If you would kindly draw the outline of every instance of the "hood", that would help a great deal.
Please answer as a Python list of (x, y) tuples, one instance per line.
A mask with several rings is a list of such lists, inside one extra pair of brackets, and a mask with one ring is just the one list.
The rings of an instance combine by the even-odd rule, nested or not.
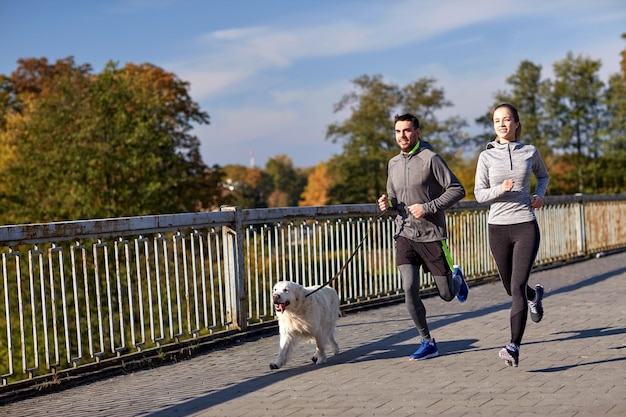
[(422, 139), (420, 139), (417, 145), (417, 149), (414, 148), (411, 152), (405, 154), (401, 152), (401, 154), (402, 154), (408, 157), (414, 155), (418, 154), (425, 149), (435, 152), (433, 147), (432, 146), (429, 142)]
[(430, 150), (434, 152), (434, 148), (432, 146), (428, 141), (422, 140), (421, 141), (420, 149), (426, 149)]
[(494, 140), (486, 144), (486, 149), (509, 149), (511, 144), (512, 144), (513, 149), (515, 149), (524, 146), (520, 141), (517, 141), (505, 143), (501, 143), (496, 139), (494, 139)]

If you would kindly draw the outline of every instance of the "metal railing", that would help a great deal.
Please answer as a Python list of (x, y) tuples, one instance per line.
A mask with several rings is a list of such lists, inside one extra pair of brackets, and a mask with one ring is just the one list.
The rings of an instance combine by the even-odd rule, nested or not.
[[(136, 355), (197, 341), (210, 340), (228, 334), (239, 334), (257, 326), (275, 323), (271, 294), (271, 285), (280, 280), (291, 280), (306, 285), (323, 284), (338, 272), (363, 239), (363, 244), (341, 275), (331, 285), (337, 289), (344, 307), (402, 298), (401, 281), (395, 266), (393, 218), (377, 216), (376, 204), (313, 207), (297, 207), (266, 209), (240, 209), (226, 206), (220, 212), (179, 214), (8, 226), (0, 227), (2, 282), (0, 305), (0, 380), (3, 387), (58, 375), (60, 371), (118, 362)], [(544, 208), (537, 212), (543, 237), (536, 265), (550, 264), (626, 247), (626, 196), (579, 196), (547, 197)], [(469, 283), (498, 275), (487, 244), (487, 207), (470, 201), (460, 203), (447, 213), (452, 257), (463, 267)], [(424, 291), (435, 291), (431, 275), (421, 274)]]

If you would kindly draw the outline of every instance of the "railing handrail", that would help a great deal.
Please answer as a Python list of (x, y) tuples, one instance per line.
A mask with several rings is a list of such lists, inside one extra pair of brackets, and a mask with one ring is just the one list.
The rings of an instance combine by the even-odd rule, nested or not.
[[(231, 211), (220, 211), (218, 212), (198, 212), (97, 219), (11, 225), (0, 226), (0, 246), (14, 246), (20, 244), (36, 244), (54, 239), (63, 240), (75, 240), (116, 236), (121, 234), (130, 233), (138, 235), (163, 230), (223, 226), (233, 223), (235, 214)], [(246, 209), (242, 209), (242, 218), (245, 225), (270, 222), (303, 220), (314, 218), (319, 220), (355, 216), (374, 216), (378, 209), (376, 204), (351, 204), (345, 205)], [(561, 204), (597, 201), (615, 201), (626, 200), (626, 194), (604, 195), (590, 195), (577, 194), (560, 196), (546, 196), (544, 204)], [(488, 205), (471, 200), (462, 200), (448, 211), (486, 208)]]

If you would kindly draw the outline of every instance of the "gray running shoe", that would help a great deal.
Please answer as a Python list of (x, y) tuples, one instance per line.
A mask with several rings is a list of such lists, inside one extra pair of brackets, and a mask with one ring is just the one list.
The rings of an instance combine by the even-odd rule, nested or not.
[(532, 321), (537, 323), (541, 321), (543, 317), (544, 311), (542, 304), (543, 294), (544, 296), (544, 288), (539, 283), (535, 287), (536, 295), (533, 301), (528, 300), (528, 304), (531, 318)]
[(504, 360), (507, 365), (510, 366), (517, 367), (519, 363), (519, 349), (514, 343), (510, 343), (499, 351), (499, 357)]

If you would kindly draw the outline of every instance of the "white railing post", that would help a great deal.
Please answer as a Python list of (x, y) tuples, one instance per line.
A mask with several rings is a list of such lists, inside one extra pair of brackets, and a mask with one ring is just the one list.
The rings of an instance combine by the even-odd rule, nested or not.
[(242, 212), (239, 207), (226, 206), (222, 206), (220, 211), (235, 211), (235, 217), (233, 227), (223, 227), (222, 230), (225, 272), (225, 280), (226, 322), (229, 328), (244, 331), (247, 329), (247, 316), (244, 259), (244, 238), (243, 229)]
[(578, 254), (582, 255), (586, 254), (587, 250), (586, 224), (585, 217), (585, 208), (586, 210), (583, 193), (578, 193), (574, 195), (578, 200), (579, 214), (578, 221), (576, 226), (578, 229)]

